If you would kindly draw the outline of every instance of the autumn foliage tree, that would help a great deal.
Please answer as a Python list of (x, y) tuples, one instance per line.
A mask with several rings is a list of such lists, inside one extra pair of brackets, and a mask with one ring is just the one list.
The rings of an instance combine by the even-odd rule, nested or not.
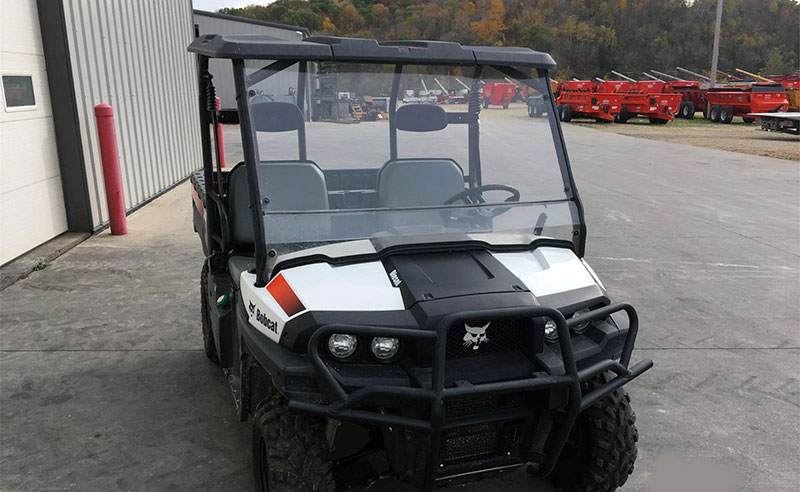
[[(379, 39), (430, 39), (460, 42), (466, 44), (525, 46), (550, 53), (559, 64), (556, 76), (586, 78), (608, 75), (611, 69), (635, 75), (646, 69), (669, 70), (678, 65), (707, 72), (711, 57), (716, 0), (379, 0), (279, 0), (267, 6), (221, 9), (224, 13), (306, 27), (318, 34), (371, 37)], [(726, 0), (724, 6), (719, 67), (727, 71), (738, 67), (767, 74), (787, 73), (800, 69), (798, 34), (800, 30), (800, 4), (794, 0)]]

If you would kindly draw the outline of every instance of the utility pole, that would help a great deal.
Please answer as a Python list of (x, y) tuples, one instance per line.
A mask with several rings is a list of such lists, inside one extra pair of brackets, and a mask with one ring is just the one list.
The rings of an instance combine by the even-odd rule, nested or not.
[(718, 0), (717, 5), (713, 50), (710, 83), (710, 88), (714, 88), (716, 83), (718, 63), (719, 47), (720, 32), (723, 4), (723, 0)]

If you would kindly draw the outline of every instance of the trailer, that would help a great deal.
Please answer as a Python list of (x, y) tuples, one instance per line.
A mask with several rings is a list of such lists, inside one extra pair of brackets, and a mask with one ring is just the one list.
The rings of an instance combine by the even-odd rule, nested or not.
[(611, 122), (615, 121), (615, 114), (619, 113), (622, 101), (622, 95), (610, 93), (604, 94), (581, 91), (576, 91), (562, 90), (556, 100), (558, 115), (561, 121), (568, 122), (573, 118), (589, 118), (594, 119), (598, 122)]
[(634, 88), (632, 83), (628, 81), (612, 80), (604, 80), (604, 81), (597, 83), (594, 88), (594, 92), (601, 93), (618, 93), (633, 92)]
[(770, 78), (776, 82), (781, 84), (786, 90), (787, 99), (789, 103), (789, 112), (796, 112), (800, 111), (800, 70), (791, 75), (779, 76), (771, 76)]
[(555, 91), (556, 97), (560, 96), (564, 92), (594, 92), (596, 83), (586, 80), (572, 80), (570, 81), (558, 83)]
[(516, 94), (517, 88), (516, 84), (505, 82), (489, 82), (482, 85), (482, 93), (483, 107), (487, 108), (490, 106), (501, 106), (505, 109), (508, 109), (510, 103)]
[(665, 124), (674, 119), (682, 98), (679, 94), (663, 93), (665, 83), (657, 81), (604, 81), (596, 85), (596, 94), (614, 93), (622, 97), (619, 110), (614, 114), (616, 123), (625, 123), (632, 118), (639, 116), (647, 117), (652, 124)]
[(619, 123), (625, 123), (630, 119), (639, 116), (643, 116), (648, 118), (651, 124), (665, 124), (674, 119), (682, 98), (681, 94), (657, 93), (625, 93), (622, 100), (620, 110), (616, 115), (615, 121)]
[(705, 117), (708, 98), (707, 93), (708, 91), (700, 88), (700, 83), (696, 81), (671, 81), (666, 83), (664, 89), (665, 93), (681, 94), (682, 98), (678, 108), (678, 116), (687, 119), (693, 119), (697, 110), (701, 111)]
[(789, 105), (784, 88), (779, 84), (754, 83), (749, 90), (737, 90), (729, 88), (718, 90), (708, 90), (708, 119), (714, 122), (731, 123), (735, 116), (740, 116), (745, 123), (751, 123), (756, 120), (749, 115), (756, 113), (772, 113), (788, 111)]
[(774, 131), (796, 135), (800, 135), (800, 112), (783, 112), (779, 113), (752, 113), (748, 114), (749, 117), (759, 119), (761, 123), (761, 129), (765, 131)]

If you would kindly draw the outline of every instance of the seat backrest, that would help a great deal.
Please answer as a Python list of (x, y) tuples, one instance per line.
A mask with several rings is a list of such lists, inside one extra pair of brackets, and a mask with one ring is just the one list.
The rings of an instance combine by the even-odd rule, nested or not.
[[(463, 171), (454, 160), (446, 158), (428, 158), (396, 159), (396, 150), (392, 150), (393, 159), (384, 164), (379, 173), (377, 191), (379, 207), (405, 207), (442, 205), (449, 198), (465, 189)], [(426, 104), (408, 104), (400, 107), (394, 113), (390, 131), (393, 139), (397, 130), (408, 132), (430, 132), (442, 130), (448, 126), (449, 117), (441, 106)]]
[(379, 207), (405, 207), (442, 205), (449, 198), (465, 189), (463, 172), (456, 162), (450, 159), (422, 159), (399, 159), (387, 162), (382, 168), (379, 173), (377, 190)]
[[(258, 164), (257, 169), (261, 199), (268, 198), (269, 203), (261, 205), (263, 209), (270, 211), (290, 211), (327, 210), (329, 206), (327, 189), (324, 174), (315, 163), (306, 159), (305, 124), (303, 113), (299, 107), (290, 103), (265, 101), (251, 105), (253, 129), (257, 132), (278, 133), (296, 131), (298, 138), (298, 151), (299, 159), (295, 161), (263, 161)], [(250, 195), (247, 171), (243, 162), (230, 171), (228, 186), (227, 211), (231, 240), (237, 248), (253, 248), (255, 240), (252, 217), (250, 209)]]
[[(258, 165), (259, 188), (264, 196), (260, 198), (269, 198), (269, 203), (261, 206), (266, 210), (273, 211), (296, 210), (300, 211), (317, 210), (325, 210), (329, 208), (327, 189), (324, 174), (314, 162), (282, 161), (280, 162), (263, 162)], [(250, 204), (249, 181), (244, 163), (240, 163), (230, 171), (228, 187), (227, 210), (231, 240), (238, 248), (252, 248), (255, 240)]]

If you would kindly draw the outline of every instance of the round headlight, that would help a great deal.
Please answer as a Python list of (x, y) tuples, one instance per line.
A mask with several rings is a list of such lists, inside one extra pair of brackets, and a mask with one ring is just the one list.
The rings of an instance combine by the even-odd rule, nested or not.
[[(580, 334), (586, 331), (590, 324), (591, 323), (587, 322), (578, 324), (572, 326), (572, 331), (577, 334)], [(571, 317), (571, 319), (575, 319), (580, 317), (582, 315), (590, 312), (592, 310), (588, 308), (585, 308), (575, 312)]]
[(389, 360), (396, 356), (400, 348), (400, 340), (396, 338), (382, 337), (374, 337), (371, 342), (371, 349), (374, 356), (378, 359), (384, 361)]
[(351, 356), (356, 350), (358, 343), (357, 339), (355, 336), (347, 334), (332, 334), (328, 341), (328, 348), (330, 353), (335, 357), (341, 359), (345, 359)]
[(558, 341), (557, 326), (554, 320), (548, 319), (545, 324), (544, 330), (544, 334), (546, 339), (549, 343), (553, 343)]

